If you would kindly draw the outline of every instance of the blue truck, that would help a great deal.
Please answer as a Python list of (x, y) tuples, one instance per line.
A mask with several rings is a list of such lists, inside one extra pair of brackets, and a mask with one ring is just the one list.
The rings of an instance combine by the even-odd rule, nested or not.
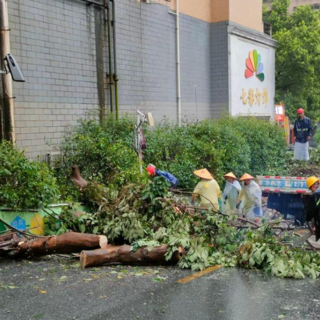
[(274, 176), (257, 176), (258, 183), (263, 193), (263, 197), (267, 197), (267, 207), (271, 209), (275, 209), (283, 215), (285, 219), (294, 219), (297, 225), (304, 225), (305, 221), (305, 203), (309, 200), (311, 193), (306, 184), (307, 177), (296, 177)]

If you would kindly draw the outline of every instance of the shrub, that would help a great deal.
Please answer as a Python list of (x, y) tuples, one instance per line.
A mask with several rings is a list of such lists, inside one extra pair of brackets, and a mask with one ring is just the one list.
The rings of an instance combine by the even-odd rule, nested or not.
[(205, 167), (214, 174), (218, 174), (221, 166), (219, 150), (215, 149), (214, 144), (206, 142), (204, 136), (200, 134), (200, 138), (194, 135), (195, 125), (188, 125), (181, 127), (165, 124), (157, 127), (155, 130), (146, 132), (147, 148), (144, 153), (144, 159), (146, 163), (152, 163), (162, 170), (168, 171), (175, 175), (179, 180), (179, 187), (186, 188), (194, 188), (197, 179), (192, 172), (200, 167)]
[(7, 142), (0, 142), (0, 206), (12, 208), (17, 210), (22, 209), (38, 208), (43, 205), (46, 205), (58, 199), (58, 191), (56, 185), (56, 181), (45, 164), (28, 160), (24, 155), (23, 151), (17, 149)]
[(80, 168), (82, 176), (86, 179), (103, 183), (107, 185), (113, 184), (119, 188), (129, 182), (139, 182), (147, 177), (141, 176), (139, 171), (138, 158), (136, 153), (132, 147), (134, 122), (128, 118), (124, 118), (118, 121), (107, 121), (103, 125), (91, 120), (81, 120), (78, 126), (74, 127), (71, 132), (66, 135), (61, 145), (62, 159), (56, 165), (57, 168), (56, 173), (64, 198), (70, 197), (75, 198), (79, 195), (76, 188), (70, 179), (72, 165), (77, 164)]
[[(227, 117), (218, 121), (217, 125), (221, 126), (224, 125), (235, 130), (234, 143), (238, 143), (239, 138), (244, 138), (246, 146), (249, 147), (249, 151), (246, 147), (245, 153), (250, 156), (250, 159), (247, 170), (253, 175), (275, 174), (283, 168), (285, 161), (286, 144), (283, 130), (276, 125), (268, 122), (259, 120), (253, 117), (247, 118), (239, 117), (235, 118)], [(238, 160), (242, 161), (241, 169), (244, 169), (244, 164), (247, 160), (239, 149), (235, 156), (238, 155)], [(243, 174), (246, 170), (242, 170)]]
[[(283, 169), (285, 161), (285, 141), (282, 129), (272, 124), (253, 118), (238, 118), (227, 117), (217, 120), (208, 120), (185, 125), (181, 127), (167, 123), (160, 124), (154, 128), (145, 128), (147, 148), (144, 152), (144, 164), (152, 163), (162, 170), (169, 171), (179, 179), (179, 188), (193, 189), (197, 181), (192, 171), (206, 167), (211, 172), (220, 184), (223, 180), (223, 174), (232, 171), (239, 176), (246, 172), (254, 175), (275, 174)], [(64, 157), (58, 173), (60, 183), (70, 189), (70, 173), (72, 164), (79, 164), (84, 178), (120, 187), (129, 182), (142, 182), (146, 180), (146, 174), (140, 175), (137, 155), (132, 147), (134, 123), (133, 119), (125, 117), (118, 121), (107, 120), (102, 126), (91, 120), (82, 120), (65, 139), (61, 147)]]
[(145, 152), (145, 161), (152, 163), (161, 169), (171, 171), (179, 180), (179, 187), (186, 188), (193, 188), (197, 178), (191, 173), (197, 169), (205, 167), (212, 173), (218, 182), (222, 182), (223, 174), (232, 171), (239, 176), (246, 172), (256, 175), (273, 174), (282, 169), (285, 162), (285, 141), (282, 129), (270, 123), (252, 118), (242, 118), (226, 117), (219, 120), (208, 120), (179, 127), (166, 124), (146, 133), (148, 148)]

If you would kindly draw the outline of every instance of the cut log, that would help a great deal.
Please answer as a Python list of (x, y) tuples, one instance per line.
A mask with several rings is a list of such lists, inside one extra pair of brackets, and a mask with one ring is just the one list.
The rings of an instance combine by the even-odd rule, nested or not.
[(35, 256), (51, 254), (59, 253), (61, 254), (74, 253), (78, 253), (83, 250), (91, 250), (99, 248), (105, 248), (107, 245), (107, 238), (104, 236), (95, 235), (91, 234), (86, 234), (71, 232), (60, 235), (45, 237), (37, 238), (32, 240), (24, 241), (19, 242), (17, 246), (17, 255), (28, 255)]
[(183, 248), (181, 246), (173, 255), (171, 261), (166, 261), (165, 256), (167, 252), (167, 245), (158, 246), (149, 251), (147, 247), (140, 248), (135, 252), (131, 251), (131, 246), (129, 245), (116, 246), (108, 245), (106, 249), (101, 249), (90, 251), (82, 251), (80, 255), (80, 264), (83, 269), (88, 267), (101, 266), (113, 264), (138, 265), (172, 265), (177, 263), (180, 259), (184, 252)]
[(74, 165), (72, 167), (72, 179), (75, 184), (82, 189), (83, 189), (87, 186), (88, 182), (82, 177), (78, 166)]

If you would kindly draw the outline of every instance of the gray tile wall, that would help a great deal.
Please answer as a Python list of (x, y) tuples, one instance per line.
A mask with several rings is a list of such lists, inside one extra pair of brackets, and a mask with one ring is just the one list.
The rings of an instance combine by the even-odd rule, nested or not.
[(212, 113), (212, 117), (216, 118), (227, 113), (229, 109), (228, 110), (229, 92), (229, 61), (228, 63), (229, 56), (228, 33), (228, 22), (223, 22), (219, 23), (211, 24), (211, 43), (213, 44), (211, 47), (211, 62), (210, 66), (211, 78), (211, 91)]
[(26, 148), (30, 157), (52, 150), (58, 143), (62, 133), (66, 128), (75, 124), (77, 119), (87, 111), (98, 109), (97, 84), (95, 57), (95, 35), (93, 15), (93, 7), (89, 7), (78, 1), (51, 0), (13, 0), (8, 2), (9, 14), (11, 50), (19, 63), (26, 79), (26, 83), (14, 83), (16, 133), (17, 145)]
[[(8, 1), (12, 51), (24, 72), (26, 83), (14, 83), (16, 129), (18, 146), (27, 148), (30, 158), (56, 149), (62, 133), (88, 111), (97, 111), (102, 98), (97, 89), (96, 43), (95, 38), (97, 23), (94, 8), (76, 0), (12, 0)], [(162, 5), (139, 3), (134, 0), (117, 0), (117, 47), (120, 113), (133, 112), (138, 108), (144, 111), (151, 111), (156, 121), (160, 121), (164, 116), (173, 121), (177, 121), (176, 84), (176, 43), (175, 16), (170, 14), (168, 7)], [(181, 14), (181, 79), (182, 113), (183, 119), (199, 120), (209, 117), (217, 117), (227, 108), (228, 94), (228, 60), (227, 25), (213, 25)], [(105, 45), (104, 72), (108, 72), (107, 45)], [(109, 108), (109, 91), (106, 87), (106, 107)]]

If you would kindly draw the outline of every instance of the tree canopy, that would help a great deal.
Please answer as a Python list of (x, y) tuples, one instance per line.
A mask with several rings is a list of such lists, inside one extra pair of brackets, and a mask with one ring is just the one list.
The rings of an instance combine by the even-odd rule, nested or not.
[(296, 109), (301, 107), (305, 109), (307, 114), (312, 120), (316, 121), (320, 120), (320, 32), (319, 11), (313, 11), (310, 5), (298, 6), (292, 14), (289, 14), (288, 9), (290, 4), (290, 0), (274, 0), (269, 11), (265, 5), (264, 8), (264, 21), (272, 25), (273, 38), (278, 41), (278, 45), (276, 53), (276, 103), (283, 102), (291, 119), (296, 118)]

